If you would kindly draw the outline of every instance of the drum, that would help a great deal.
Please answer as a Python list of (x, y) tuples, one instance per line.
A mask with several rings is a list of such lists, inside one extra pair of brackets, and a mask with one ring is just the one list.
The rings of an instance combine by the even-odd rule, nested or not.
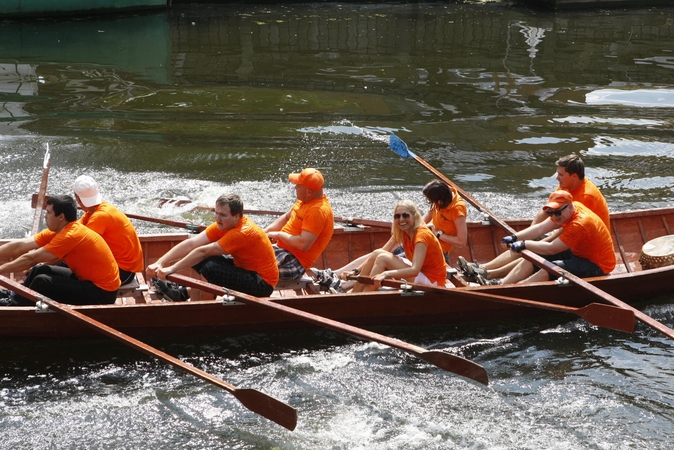
[(643, 269), (651, 269), (670, 265), (674, 265), (674, 235), (669, 235), (654, 239), (648, 242), (643, 246), (639, 261)]

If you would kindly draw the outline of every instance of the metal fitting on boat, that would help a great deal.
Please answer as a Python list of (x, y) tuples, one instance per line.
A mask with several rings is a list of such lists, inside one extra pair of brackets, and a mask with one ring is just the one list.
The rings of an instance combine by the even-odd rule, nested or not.
[(569, 280), (565, 277), (565, 273), (567, 272), (562, 271), (562, 276), (561, 276), (554, 281), (560, 286), (568, 286), (571, 284)]
[(408, 284), (407, 280), (403, 279), (403, 283), (400, 287), (400, 292), (402, 296), (419, 296), (424, 295), (424, 291), (416, 291), (411, 288), (413, 287)]
[(49, 308), (49, 305), (45, 303), (42, 299), (42, 297), (38, 297), (40, 300), (36, 302), (35, 307), (35, 312), (38, 313), (53, 313), (56, 312)]

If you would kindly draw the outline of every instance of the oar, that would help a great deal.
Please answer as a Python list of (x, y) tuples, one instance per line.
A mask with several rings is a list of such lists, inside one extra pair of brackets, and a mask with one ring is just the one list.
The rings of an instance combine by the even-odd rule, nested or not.
[[(593, 303), (579, 308), (500, 295), (461, 288), (448, 289), (444, 287), (423, 285), (392, 279), (384, 279), (381, 285), (402, 289), (406, 286), (418, 291), (441, 292), (449, 300), (471, 301), (476, 299), (510, 305), (543, 309), (559, 312), (574, 314), (582, 318), (593, 325), (631, 333), (635, 326), (635, 316), (632, 311), (618, 307), (599, 303)], [(372, 277), (359, 276), (349, 278), (365, 284), (374, 284)]]
[[(536, 254), (528, 250), (524, 250), (522, 254), (524, 258), (559, 277), (564, 277), (607, 302), (616, 306), (633, 311), (636, 319), (674, 340), (674, 330), (628, 304), (596, 287), (579, 277), (567, 272)], [(391, 149), (404, 158), (413, 158), (444, 182), (457, 189), (461, 196), (473, 206), (488, 216), (500, 228), (508, 234), (516, 233), (514, 229), (497, 217), (489, 210), (432, 166), (409, 150), (406, 144), (395, 135), (391, 134), (389, 144)]]
[[(196, 232), (202, 231), (206, 227), (168, 219), (163, 219), (140, 215), (125, 213), (127, 217), (181, 228), (185, 228), (191, 231)], [(389, 222), (361, 219), (334, 217), (334, 222), (343, 223), (347, 225), (358, 225), (376, 227), (390, 228), (391, 223)], [(285, 214), (285, 212), (260, 210), (250, 210), (246, 209), (243, 214), (270, 215), (274, 215), (279, 216)], [(33, 194), (31, 201), (32, 207), (36, 208), (38, 204), (43, 205), (49, 197), (44, 197), (42, 201), (39, 201), (38, 194)], [(203, 210), (214, 211), (214, 207), (202, 207)]]
[(310, 323), (331, 329), (364, 339), (374, 341), (412, 354), (442, 369), (478, 382), (488, 386), (488, 375), (482, 366), (474, 362), (456, 355), (436, 350), (429, 350), (405, 342), (317, 315), (289, 307), (285, 305), (231, 290), (200, 280), (178, 274), (171, 274), (166, 278), (177, 283), (217, 295), (225, 296), (230, 295), (244, 303), (272, 309), (279, 312)]
[(42, 213), (44, 206), (50, 166), (50, 150), (48, 142), (46, 145), (47, 148), (43, 160), (43, 173), (40, 187), (36, 203), (34, 217), (30, 235), (34, 235), (39, 232), (42, 218)]
[[(377, 227), (383, 227), (390, 228), (391, 224), (390, 222), (379, 221), (363, 219), (345, 218), (335, 216), (333, 221), (350, 225), (359, 225)], [(256, 215), (270, 215), (279, 216), (285, 214), (285, 212), (253, 209), (245, 209), (243, 214)], [(213, 207), (198, 206), (197, 209), (207, 211), (214, 211)], [(167, 202), (164, 198), (164, 204)]]
[[(147, 216), (125, 213), (126, 216), (130, 218), (152, 222), (180, 228), (184, 228), (194, 233), (200, 232), (206, 229), (206, 226), (192, 224), (185, 222), (167, 219), (157, 218)], [(44, 195), (41, 200), (38, 194), (32, 194), (32, 206), (36, 208), (40, 205), (43, 205), (49, 197)]]
[(156, 218), (145, 216), (127, 213), (124, 214), (130, 218), (152, 222), (180, 228), (184, 228), (192, 232), (197, 233), (203, 231), (208, 227), (202, 225), (198, 225), (190, 224), (186, 222), (177, 221), (166, 219)]
[(103, 334), (173, 366), (221, 388), (232, 394), (248, 409), (292, 431), (296, 428), (297, 418), (297, 413), (294, 408), (274, 398), (254, 389), (241, 389), (159, 350), (83, 314), (69, 306), (48, 298), (0, 274), (0, 284), (16, 293), (37, 303), (42, 302), (58, 312), (77, 320)]

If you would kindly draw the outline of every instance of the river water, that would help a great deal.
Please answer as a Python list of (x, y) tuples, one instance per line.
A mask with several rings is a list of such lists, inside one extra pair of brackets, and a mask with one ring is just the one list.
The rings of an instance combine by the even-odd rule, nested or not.
[[(52, 150), (48, 194), (69, 193), (72, 181), (84, 172), (98, 179), (105, 198), (129, 213), (206, 223), (212, 218), (189, 210), (195, 205), (210, 206), (221, 192), (237, 192), (249, 208), (286, 210), (294, 199), (286, 174), (310, 165), (323, 171), (336, 215), (387, 220), (397, 198), (422, 199), (418, 191), (432, 176), (411, 160), (403, 160), (388, 149), (386, 135), (394, 131), (418, 154), (502, 217), (530, 217), (554, 187), (554, 161), (567, 153), (579, 153), (614, 211), (672, 205), (674, 180), (674, 8), (553, 13), (505, 3), (392, 3), (329, 3), (276, 5), (176, 6), (172, 11), (110, 18), (0, 22), (0, 238), (23, 237), (33, 221), (29, 197), (38, 190), (46, 146)], [(0, 355), (0, 448), (5, 449), (184, 449), (667, 449), (674, 440), (674, 348), (671, 342), (640, 324), (633, 335), (595, 328), (573, 317), (559, 316), (534, 321), (381, 331), (418, 345), (459, 353), (485, 366), (492, 384), (484, 388), (383, 346), (321, 330), (148, 342), (236, 385), (258, 389), (298, 408), (298, 428), (292, 433), (250, 412), (225, 392), (106, 339), (4, 341)], [(674, 308), (671, 296), (639, 306), (649, 314), (673, 328)], [(160, 198), (188, 198), (195, 203), (182, 207), (159, 207)], [(149, 223), (135, 222), (142, 233), (176, 231)]]

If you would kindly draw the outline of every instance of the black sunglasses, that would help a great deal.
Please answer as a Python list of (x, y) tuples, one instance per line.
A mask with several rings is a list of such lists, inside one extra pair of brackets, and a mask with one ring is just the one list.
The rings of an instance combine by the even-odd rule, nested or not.
[(412, 216), (408, 213), (404, 213), (400, 214), (401, 213), (397, 213), (395, 214), (394, 215), (394, 219), (400, 219), (401, 217), (405, 219), (407, 219), (411, 217)]
[(549, 216), (551, 216), (560, 217), (562, 213), (568, 206), (568, 204), (566, 204), (566, 205), (556, 210), (546, 210), (546, 214)]

